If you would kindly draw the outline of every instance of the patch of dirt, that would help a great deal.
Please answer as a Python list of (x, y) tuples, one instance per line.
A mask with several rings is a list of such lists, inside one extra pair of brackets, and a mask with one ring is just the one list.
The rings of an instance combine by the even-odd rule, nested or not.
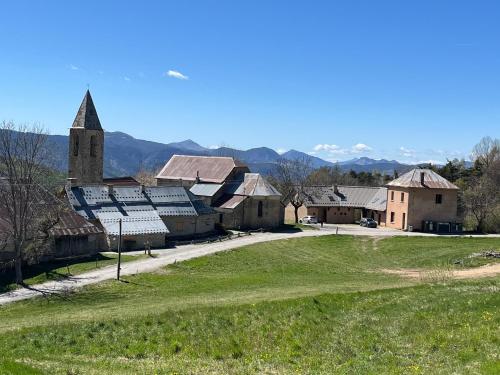
[(380, 241), (385, 238), (381, 236), (376, 236), (378, 237), (373, 237), (372, 243), (372, 247), (374, 251), (375, 251), (379, 250), (378, 243)]
[(461, 270), (443, 269), (425, 270), (427, 269), (382, 269), (381, 271), (385, 273), (398, 275), (406, 278), (426, 280), (433, 279), (465, 279), (487, 277), (494, 276), (500, 274), (500, 263), (496, 263), (474, 268), (465, 269)]

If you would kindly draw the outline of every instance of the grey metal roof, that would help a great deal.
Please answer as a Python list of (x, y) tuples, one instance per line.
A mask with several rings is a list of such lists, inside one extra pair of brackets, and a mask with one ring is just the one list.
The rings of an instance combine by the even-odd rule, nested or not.
[(136, 212), (128, 216), (124, 216), (120, 213), (108, 212), (100, 212), (97, 214), (100, 222), (104, 228), (105, 232), (109, 235), (119, 235), (119, 220), (122, 219), (122, 235), (129, 235), (154, 234), (166, 234), (170, 232), (156, 211), (144, 211), (142, 212)]
[(219, 201), (216, 206), (219, 208), (229, 209), (233, 209), (235, 208), (246, 199), (247, 199), (247, 196), (237, 195), (224, 195)]
[(350, 186), (337, 186), (337, 191), (334, 186), (317, 186), (308, 188), (305, 193), (305, 201), (304, 203), (306, 207), (313, 206), (321, 206), (328, 207), (332, 206), (345, 207), (352, 207), (365, 208), (374, 198), (377, 193), (381, 195), (380, 190), (386, 188), (372, 187)]
[(274, 196), (278, 197), (282, 195), (264, 178), (264, 177), (257, 173), (245, 173), (243, 181), (239, 182), (235, 182), (227, 185), (225, 192), (226, 194), (230, 194), (250, 196)]
[(77, 128), (83, 128), (91, 130), (102, 130), (102, 129), (91, 95), (88, 89), (80, 106), (74, 121), (72, 127)]
[[(458, 187), (435, 172), (429, 169), (413, 169), (387, 184), (388, 187), (424, 188), (449, 189), (458, 189)], [(423, 174), (423, 185), (421, 179)]]
[(379, 211), (385, 211), (387, 206), (387, 188), (382, 187), (381, 189), (380, 187), (370, 201), (366, 204), (365, 208), (368, 209)]
[(212, 197), (213, 196), (220, 190), (223, 185), (224, 184), (215, 184), (197, 183), (199, 184), (195, 184), (191, 187), (190, 192), (198, 196)]

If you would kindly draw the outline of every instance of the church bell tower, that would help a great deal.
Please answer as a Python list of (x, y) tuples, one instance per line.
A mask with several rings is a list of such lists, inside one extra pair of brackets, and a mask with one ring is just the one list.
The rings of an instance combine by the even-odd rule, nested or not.
[(87, 90), (72, 126), (70, 129), (69, 144), (69, 153), (68, 176), (76, 185), (93, 184), (101, 184), (103, 179), (104, 132), (101, 126), (90, 92)]

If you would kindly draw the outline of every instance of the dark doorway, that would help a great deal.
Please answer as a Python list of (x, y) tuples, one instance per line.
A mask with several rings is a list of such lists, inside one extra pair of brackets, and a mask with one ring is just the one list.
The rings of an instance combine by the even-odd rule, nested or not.
[(402, 216), (402, 227), (403, 231), (405, 229), (406, 219), (406, 213), (403, 213)]

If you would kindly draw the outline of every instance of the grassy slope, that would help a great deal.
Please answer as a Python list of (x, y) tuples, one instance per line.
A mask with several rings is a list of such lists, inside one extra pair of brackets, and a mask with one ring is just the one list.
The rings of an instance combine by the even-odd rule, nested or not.
[[(117, 263), (117, 254), (108, 253), (104, 254), (97, 254), (97, 256), (92, 258), (77, 259), (66, 261), (62, 261), (47, 263), (43, 263), (23, 268), (24, 281), (26, 285), (33, 285), (45, 282), (51, 280), (57, 280), (66, 278)], [(0, 293), (8, 291), (17, 288), (15, 281), (15, 274), (12, 269), (10, 272), (0, 272)], [(122, 255), (122, 262), (126, 262), (141, 259), (141, 256)]]
[(329, 237), (288, 240), (251, 246), (227, 253), (196, 259), (169, 267), (166, 272), (129, 277), (129, 283), (109, 282), (88, 288), (65, 299), (31, 300), (0, 308), (0, 347), (8, 360), (0, 366), (17, 366), (11, 359), (23, 360), (51, 372), (67, 373), (68, 369), (81, 369), (84, 373), (141, 372), (151, 373), (155, 369), (185, 372), (300, 372), (322, 373), (341, 372), (444, 372), (473, 370), (494, 373), (499, 367), (497, 354), (500, 320), (497, 310), (500, 306), (499, 279), (418, 286), (394, 276), (375, 272), (379, 268), (447, 266), (452, 260), (498, 245), (494, 239), (420, 238), (392, 238), (374, 242), (371, 238)]

